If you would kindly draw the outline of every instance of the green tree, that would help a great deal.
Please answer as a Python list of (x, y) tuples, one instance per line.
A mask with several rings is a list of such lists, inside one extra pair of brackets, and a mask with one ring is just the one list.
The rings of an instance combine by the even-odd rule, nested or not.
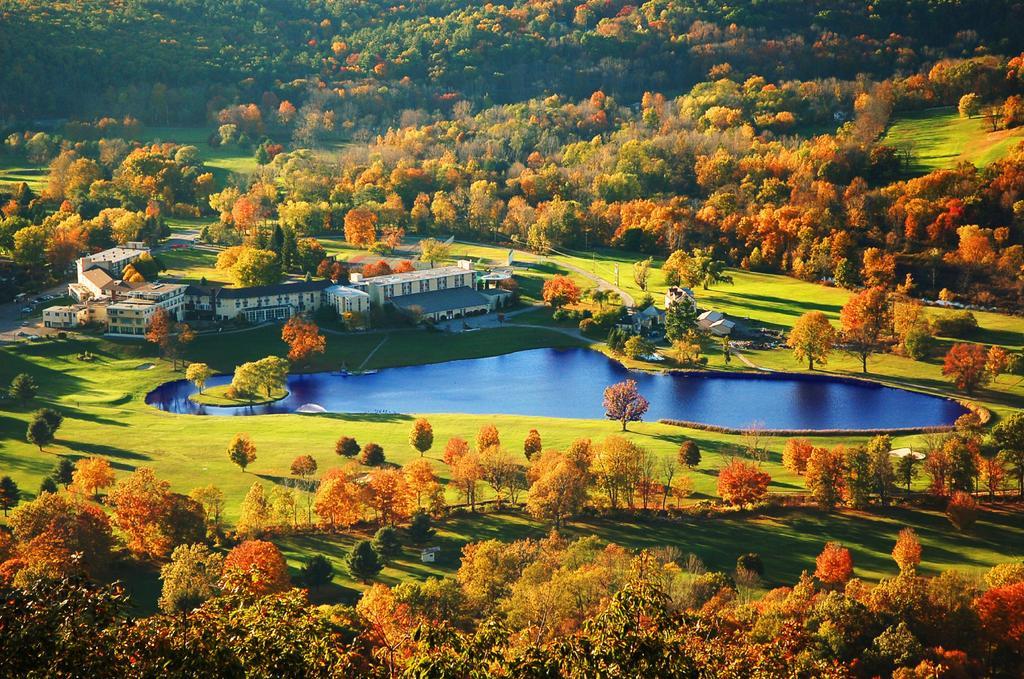
[(73, 476), (75, 469), (75, 464), (69, 458), (60, 458), (51, 474), (52, 478), (66, 489), (69, 487), (73, 480)]
[(64, 417), (60, 412), (50, 408), (41, 408), (34, 413), (34, 418), (44, 420), (55, 435), (63, 423)]
[(869, 505), (870, 497), (873, 486), (873, 479), (871, 473), (871, 459), (866, 449), (860, 446), (846, 448), (844, 466), (846, 475), (845, 482), (847, 499), (852, 506), (859, 509), (865, 508)]
[(435, 262), (442, 262), (448, 259), (450, 255), (450, 246), (441, 242), (433, 238), (427, 238), (420, 241), (420, 260), (429, 262), (431, 267), (435, 266)]
[(372, 543), (373, 549), (377, 554), (381, 562), (386, 564), (394, 558), (401, 554), (402, 547), (398, 531), (395, 527), (390, 525), (381, 527), (375, 534)]
[(408, 531), (409, 538), (412, 543), (417, 545), (424, 544), (433, 537), (436, 532), (432, 525), (432, 521), (429, 514), (422, 510), (418, 510), (412, 515)]
[(8, 390), (9, 397), (20, 402), (23, 405), (34, 398), (38, 391), (38, 385), (32, 376), (26, 373), (20, 373), (14, 377)]
[(994, 427), (991, 433), (991, 441), (995, 448), (1001, 452), (1017, 480), (1019, 496), (1024, 497), (1024, 412), (1016, 412), (1002, 420)]
[(355, 544), (346, 561), (347, 570), (352, 577), (366, 583), (380, 572), (382, 565), (370, 541), (362, 540)]
[(212, 375), (212, 371), (206, 363), (192, 363), (186, 368), (185, 377), (196, 386), (200, 393), (202, 393), (208, 380)]
[(37, 494), (50, 493), (58, 493), (58, 487), (53, 477), (45, 477), (40, 484), (39, 493)]
[(19, 489), (15, 481), (9, 476), (3, 476), (0, 480), (0, 510), (3, 511), (5, 518), (8, 514), (9, 510), (16, 506), (19, 502), (20, 494)]
[(332, 580), (334, 569), (333, 565), (327, 558), (320, 554), (316, 554), (309, 557), (300, 569), (299, 576), (299, 581), (307, 587), (311, 589), (318, 589), (327, 584)]
[(27, 431), (27, 441), (38, 446), (41, 452), (45, 446), (53, 442), (55, 437), (53, 431), (45, 419), (37, 417), (30, 422)]
[(667, 339), (672, 342), (682, 339), (689, 333), (696, 330), (698, 316), (696, 306), (683, 301), (671, 305), (666, 312), (665, 319), (665, 334)]
[(876, 494), (883, 505), (888, 505), (894, 489), (896, 477), (890, 454), (892, 444), (889, 435), (879, 435), (874, 437), (868, 442), (866, 450), (870, 460), (871, 491)]
[(249, 287), (275, 284), (279, 282), (282, 274), (280, 258), (273, 251), (254, 248), (245, 248), (231, 268), (231, 274), (235, 283), (242, 287)]

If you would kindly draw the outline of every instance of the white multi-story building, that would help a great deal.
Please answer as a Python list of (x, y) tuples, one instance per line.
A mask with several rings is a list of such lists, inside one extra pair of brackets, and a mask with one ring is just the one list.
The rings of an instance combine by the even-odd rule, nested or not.
[(154, 314), (160, 309), (165, 309), (175, 322), (183, 318), (186, 286), (181, 284), (163, 283), (148, 283), (129, 291), (124, 298), (107, 306), (108, 335), (140, 336), (145, 334)]

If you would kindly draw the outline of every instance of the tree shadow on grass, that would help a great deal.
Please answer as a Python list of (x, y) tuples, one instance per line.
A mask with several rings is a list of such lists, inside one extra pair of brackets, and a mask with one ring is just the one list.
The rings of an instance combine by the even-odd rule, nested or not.
[[(76, 457), (102, 456), (119, 460), (124, 460), (147, 461), (153, 459), (148, 454), (131, 451), (116, 447), (104, 444), (75, 442), (67, 442), (66, 445), (76, 453), (80, 452), (85, 454)], [(135, 469), (125, 463), (126, 468)]]
[(315, 416), (322, 418), (342, 421), (359, 422), (391, 423), (404, 422), (408, 422), (414, 419), (411, 415), (399, 413), (316, 413)]

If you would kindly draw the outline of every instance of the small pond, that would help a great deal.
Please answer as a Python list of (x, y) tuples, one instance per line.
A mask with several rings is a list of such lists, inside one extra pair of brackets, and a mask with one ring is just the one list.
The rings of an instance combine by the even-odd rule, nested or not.
[[(602, 395), (605, 386), (629, 378), (636, 380), (640, 391), (651, 403), (645, 420), (676, 419), (742, 429), (756, 422), (769, 429), (898, 429), (948, 425), (967, 410), (952, 400), (863, 381), (804, 375), (732, 373), (650, 373), (631, 371), (598, 352), (586, 349), (537, 349), (492, 357), (387, 369), (371, 374), (347, 376), (336, 373), (295, 374), (288, 377), (289, 396), (272, 404), (250, 407), (215, 407), (198, 405), (188, 397), (197, 390), (185, 380), (166, 383), (148, 394), (145, 402), (170, 413), (238, 416), (291, 413), (311, 403), (333, 413), (439, 413), (502, 414), (590, 419), (603, 419)], [(209, 386), (229, 383), (230, 375), (212, 377)]]

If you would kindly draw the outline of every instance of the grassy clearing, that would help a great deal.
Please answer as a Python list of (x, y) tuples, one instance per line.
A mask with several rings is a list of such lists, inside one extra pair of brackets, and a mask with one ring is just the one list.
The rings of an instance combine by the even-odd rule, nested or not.
[(49, 169), (44, 166), (36, 166), (10, 158), (0, 158), (0, 185), (26, 183), (33, 192), (37, 195), (46, 187)]
[(211, 134), (216, 132), (216, 128), (198, 127), (150, 127), (143, 130), (138, 140), (147, 143), (168, 142), (196, 146), (204, 163), (215, 175), (221, 186), (230, 174), (246, 175), (255, 172), (258, 167), (256, 162), (254, 149), (241, 148), (236, 145), (213, 147), (208, 144), (208, 139)]
[(924, 174), (938, 169), (949, 168), (964, 160), (983, 167), (1007, 155), (1024, 137), (1024, 128), (992, 132), (990, 127), (981, 116), (969, 119), (961, 118), (955, 108), (945, 107), (903, 114), (894, 118), (883, 141), (895, 147), (908, 150), (911, 154), (910, 171), (915, 174)]

